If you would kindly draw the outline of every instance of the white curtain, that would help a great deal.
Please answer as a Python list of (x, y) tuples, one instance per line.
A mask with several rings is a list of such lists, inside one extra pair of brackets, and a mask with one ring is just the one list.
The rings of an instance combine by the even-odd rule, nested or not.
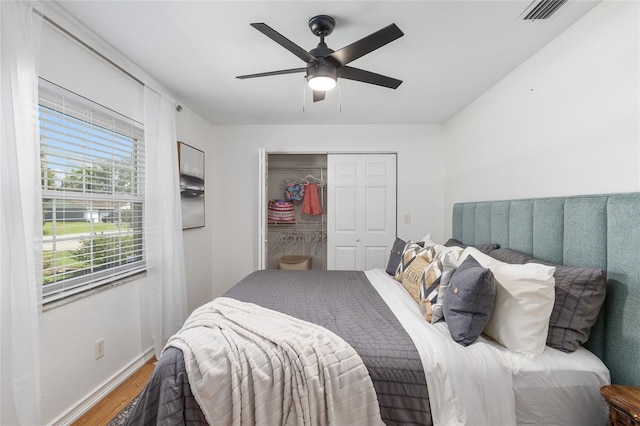
[(41, 250), (42, 232), (37, 77), (37, 57), (41, 17), (34, 15), (31, 5), (21, 1), (0, 1), (0, 243), (0, 425), (40, 425), (40, 331), (39, 324), (41, 308)]
[(144, 118), (146, 154), (145, 191), (145, 243), (147, 264), (146, 285), (151, 330), (156, 358), (159, 357), (166, 342), (183, 324), (187, 316), (187, 303), (182, 228), (176, 131), (175, 125), (176, 113), (174, 100), (145, 86), (144, 97), (145, 102)]

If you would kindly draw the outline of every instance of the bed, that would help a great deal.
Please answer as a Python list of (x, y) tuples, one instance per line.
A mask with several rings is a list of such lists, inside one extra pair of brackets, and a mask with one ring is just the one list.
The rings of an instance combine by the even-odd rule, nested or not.
[[(446, 244), (424, 243), (428, 247), (438, 247), (430, 257), (418, 249), (426, 263), (422, 270), (426, 278), (428, 266), (438, 266), (437, 280), (422, 280), (417, 301), (414, 289), (397, 280), (398, 268), (409, 276), (413, 270), (405, 261), (411, 241), (404, 242), (395, 275), (380, 269), (368, 271), (258, 271), (246, 277), (223, 296), (205, 307), (184, 325), (186, 330), (196, 330), (203, 319), (197, 315), (221, 316), (234, 326), (249, 319), (243, 326), (271, 340), (257, 343), (271, 361), (283, 358), (273, 342), (282, 342), (287, 350), (301, 339), (303, 356), (269, 374), (255, 365), (253, 353), (244, 356), (232, 375), (226, 387), (246, 389), (238, 398), (248, 404), (242, 411), (230, 409), (230, 394), (215, 387), (224, 385), (219, 373), (230, 352), (211, 355), (209, 346), (222, 347), (230, 342), (235, 356), (240, 345), (225, 333), (200, 336), (196, 347), (179, 334), (167, 347), (129, 420), (129, 424), (242, 424), (581, 424), (606, 424), (607, 410), (598, 388), (609, 383), (640, 385), (638, 302), (640, 298), (640, 194), (601, 195), (455, 204), (453, 211), (452, 240)], [(426, 314), (440, 316), (442, 307), (437, 304), (441, 285), (457, 273), (456, 284), (467, 274), (480, 274), (482, 283), (505, 281), (506, 274), (525, 270), (547, 287), (532, 288), (533, 298), (545, 299), (534, 310), (549, 312), (544, 337), (576, 346), (559, 350), (539, 342), (540, 325), (521, 324), (516, 321), (499, 321), (495, 305), (488, 316), (481, 311), (457, 321), (455, 289), (449, 286), (446, 321), (427, 321)], [(606, 298), (601, 308), (591, 295), (586, 330), (583, 320), (567, 339), (566, 313), (556, 315), (556, 294), (548, 288), (549, 274), (561, 284), (574, 283), (586, 271), (593, 275), (606, 270)], [(272, 377), (299, 377), (287, 370), (302, 365), (303, 372), (317, 367), (317, 363), (305, 364), (308, 360), (328, 360), (326, 366), (312, 374), (312, 385), (325, 392), (284, 404), (282, 395), (265, 398), (257, 381)], [(534, 337), (508, 336), (505, 323)], [(288, 322), (279, 323), (282, 317), (295, 319), (292, 327), (305, 326), (292, 332)], [(307, 349), (319, 340), (325, 345), (309, 354)], [(333, 353), (357, 363), (346, 366)], [(286, 393), (300, 388), (285, 381)], [(295, 405), (295, 417), (282, 412)], [(454, 256), (458, 263), (449, 270), (447, 264)], [(495, 298), (504, 297), (504, 289), (498, 287)], [(499, 311), (503, 313), (510, 302), (502, 302)], [(460, 322), (470, 325), (459, 332)], [(475, 331), (479, 322), (483, 324), (480, 334)], [(329, 340), (339, 346), (325, 346)], [(472, 341), (466, 342), (471, 328)], [(570, 294), (562, 304), (569, 305)]]

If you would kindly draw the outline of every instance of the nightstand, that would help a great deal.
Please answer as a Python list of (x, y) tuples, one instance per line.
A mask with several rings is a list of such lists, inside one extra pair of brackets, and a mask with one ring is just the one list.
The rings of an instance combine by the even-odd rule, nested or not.
[(640, 425), (640, 387), (617, 385), (608, 385), (600, 388), (600, 392), (609, 406), (609, 426), (628, 425)]

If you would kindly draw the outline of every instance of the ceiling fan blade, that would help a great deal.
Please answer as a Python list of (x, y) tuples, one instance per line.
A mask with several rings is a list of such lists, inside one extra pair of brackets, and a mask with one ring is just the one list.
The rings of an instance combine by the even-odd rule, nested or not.
[(320, 91), (314, 90), (313, 93), (313, 102), (316, 102), (324, 100), (326, 92), (324, 91)]
[(404, 34), (394, 23), (386, 27), (334, 52), (329, 56), (337, 60), (340, 64), (345, 65), (403, 36)]
[(358, 81), (362, 82), (395, 89), (403, 82), (400, 80), (379, 74), (347, 66), (338, 69), (338, 76), (341, 78)]
[(237, 76), (236, 78), (241, 79), (246, 79), (251, 78), (271, 76), (278, 75), (289, 74), (301, 72), (306, 72), (307, 68), (303, 67), (301, 68), (296, 68), (292, 69), (282, 70), (267, 72), (253, 74)]
[(250, 25), (289, 51), (307, 63), (317, 63), (318, 61), (314, 56), (279, 33), (264, 23), (251, 23)]

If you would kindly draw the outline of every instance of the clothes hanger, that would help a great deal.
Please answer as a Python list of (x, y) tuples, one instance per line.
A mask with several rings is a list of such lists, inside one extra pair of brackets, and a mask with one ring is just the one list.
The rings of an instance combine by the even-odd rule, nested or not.
[(288, 179), (283, 179), (280, 186), (281, 188), (285, 188), (290, 185), (293, 185), (299, 183), (304, 183), (306, 182), (302, 179), (295, 178), (292, 178)]
[(321, 179), (317, 178), (315, 176), (308, 174), (310, 175), (305, 176), (305, 181), (306, 179), (309, 184), (308, 179), (312, 179), (316, 181), (316, 183), (321, 183), (322, 181)]

